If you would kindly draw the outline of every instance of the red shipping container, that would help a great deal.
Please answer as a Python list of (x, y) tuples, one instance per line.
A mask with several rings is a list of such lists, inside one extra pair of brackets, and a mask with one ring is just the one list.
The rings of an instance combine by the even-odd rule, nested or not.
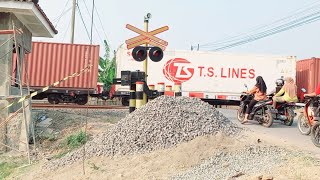
[(301, 88), (305, 88), (307, 91), (307, 93), (311, 93), (314, 92), (317, 86), (320, 82), (320, 58), (316, 58), (312, 57), (314, 58), (297, 61), (296, 71), (296, 78), (298, 89), (298, 97), (303, 97), (303, 93), (301, 90)]
[[(57, 81), (61, 80), (67, 76), (71, 75), (82, 70), (90, 65), (92, 65), (89, 71), (84, 72), (79, 76), (69, 79), (50, 89), (75, 89), (79, 90), (92, 89), (96, 89), (97, 85), (98, 77), (99, 51), (99, 45), (70, 44), (59, 43), (39, 42), (32, 42), (32, 52), (27, 55), (25, 59), (27, 63), (28, 71), (27, 69), (28, 74), (29, 86), (33, 89), (38, 89), (52, 84)], [(13, 61), (13, 77), (16, 77), (15, 73), (16, 71), (16, 61)], [(23, 71), (22, 80), (24, 84), (27, 80), (24, 69)]]

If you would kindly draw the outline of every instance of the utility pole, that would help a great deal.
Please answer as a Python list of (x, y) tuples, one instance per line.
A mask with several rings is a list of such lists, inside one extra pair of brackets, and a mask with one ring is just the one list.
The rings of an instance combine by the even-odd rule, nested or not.
[(72, 12), (71, 23), (71, 44), (75, 43), (74, 42), (74, 37), (75, 23), (75, 14), (77, 2), (76, 1), (78, 0), (73, 0)]
[[(143, 67), (145, 74), (145, 82), (147, 83), (148, 72), (147, 68), (148, 70), (148, 55), (145, 60), (143, 62)], [(151, 19), (151, 14), (149, 13), (145, 16), (144, 17), (144, 31), (147, 32), (148, 32), (148, 29), (149, 19)], [(144, 92), (143, 97), (143, 104), (146, 104), (147, 102), (147, 96)], [(145, 46), (147, 50), (147, 54), (148, 52), (148, 43), (146, 43)]]

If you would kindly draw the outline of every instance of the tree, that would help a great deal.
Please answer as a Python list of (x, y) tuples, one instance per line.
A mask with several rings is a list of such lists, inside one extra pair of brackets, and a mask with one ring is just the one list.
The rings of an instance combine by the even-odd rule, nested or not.
[(110, 50), (109, 45), (106, 40), (104, 40), (105, 52), (105, 53), (104, 57), (100, 57), (99, 62), (99, 74), (98, 81), (104, 83), (104, 90), (108, 91), (109, 92), (111, 88), (114, 77), (115, 79), (116, 69), (116, 57), (115, 52), (112, 60), (110, 57)]

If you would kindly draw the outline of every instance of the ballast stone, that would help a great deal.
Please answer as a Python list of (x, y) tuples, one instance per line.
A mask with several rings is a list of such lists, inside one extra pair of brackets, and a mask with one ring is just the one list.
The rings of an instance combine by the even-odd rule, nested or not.
[[(235, 136), (242, 131), (237, 125), (233, 123), (212, 106), (204, 102), (197, 98), (183, 97), (160, 96), (138, 109), (121, 120), (110, 129), (104, 133), (100, 134), (95, 137), (85, 145), (85, 157), (88, 158), (95, 156), (107, 156), (126, 155), (153, 152), (152, 151), (173, 147), (183, 142), (187, 142), (192, 140), (199, 136), (210, 135), (221, 133), (227, 136)], [(74, 163), (76, 161), (83, 159), (84, 155), (82, 148), (68, 154), (64, 157), (58, 160), (50, 162), (46, 166), (51, 169)]]

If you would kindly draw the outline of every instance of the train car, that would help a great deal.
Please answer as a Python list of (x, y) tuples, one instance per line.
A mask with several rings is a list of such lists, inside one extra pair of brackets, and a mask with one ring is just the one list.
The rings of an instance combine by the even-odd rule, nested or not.
[[(244, 84), (249, 88), (253, 87), (256, 82), (256, 76), (262, 76), (266, 82), (269, 92), (275, 87), (275, 80), (282, 77), (289, 76), (296, 78), (296, 56), (290, 56), (269, 55), (253, 54), (228, 53), (218, 52), (192, 51), (172, 50), (165, 50), (163, 59), (159, 62), (153, 62), (149, 60), (148, 65), (148, 76), (147, 83), (156, 85), (161, 82), (173, 86), (175, 82), (182, 83), (182, 96), (196, 97), (213, 104), (224, 105), (235, 105), (239, 104), (240, 93), (247, 90)], [(138, 70), (143, 71), (143, 63), (135, 61), (131, 54), (131, 50), (129, 50), (123, 45), (118, 50), (116, 55), (117, 69), (117, 78), (121, 77), (121, 71), (134, 71)], [(115, 87), (115, 96), (128, 97), (129, 91), (129, 87), (118, 84)]]
[(302, 88), (304, 88), (308, 91), (305, 93), (309, 93), (314, 92), (318, 84), (319, 82), (320, 84), (320, 58), (317, 58), (313, 57), (309, 59), (305, 59), (297, 61), (296, 69), (297, 73), (296, 74), (296, 78), (298, 90), (298, 96), (302, 101), (304, 92), (301, 91)]
[[(42, 42), (32, 42), (32, 51), (30, 54), (26, 54), (25, 59), (25, 63), (23, 68), (22, 81), (23, 86), (26, 88), (28, 82), (31, 92), (37, 91), (82, 70), (90, 65), (92, 65), (89, 70), (73, 78), (70, 78), (53, 87), (51, 87), (46, 91), (41, 93), (34, 97), (34, 99), (43, 99), (47, 98), (50, 103), (58, 104), (59, 103), (75, 103), (81, 105), (88, 103), (88, 96), (98, 97), (101, 96), (101, 89), (97, 83), (98, 79), (99, 51), (99, 45), (73, 44), (60, 43)], [(13, 77), (17, 79), (16, 62), (17, 58), (13, 55)]]

